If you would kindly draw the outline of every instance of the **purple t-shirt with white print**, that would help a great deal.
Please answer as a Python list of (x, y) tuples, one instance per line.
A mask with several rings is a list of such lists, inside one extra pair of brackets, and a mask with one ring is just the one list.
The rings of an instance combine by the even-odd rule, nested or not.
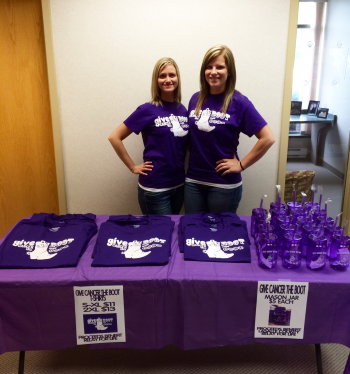
[(171, 252), (171, 241), (174, 222), (170, 219), (159, 219), (151, 215), (138, 217), (131, 217), (121, 221), (117, 216), (110, 216), (109, 220), (101, 225), (95, 247), (94, 252), (95, 253), (92, 266), (149, 266), (164, 265), (168, 263)]
[(231, 158), (232, 160), (234, 153), (238, 159), (237, 149), (239, 142), (239, 137), (241, 132), (250, 137), (263, 128), (267, 123), (258, 112), (248, 98), (241, 94), (235, 91), (232, 100), (229, 105), (226, 115), (222, 118), (221, 108), (224, 100), (225, 92), (216, 95), (210, 94), (203, 105), (198, 118), (195, 115), (195, 110), (199, 93), (194, 94), (190, 100), (188, 109), (191, 144), (191, 150), (187, 177), (195, 180), (210, 183), (227, 185), (239, 183), (242, 179), (240, 173), (229, 173), (223, 176), (221, 175), (224, 171), (218, 173), (215, 169), (217, 165), (216, 162), (224, 158)]
[(60, 216), (53, 214), (42, 213), (35, 214), (29, 219), (23, 219), (14, 227), (0, 247), (0, 268), (22, 268), (20, 269), (43, 268), (74, 267), (85, 250), (91, 238), (97, 231), (97, 226), (95, 222), (95, 215), (91, 214), (83, 215), (64, 215)]
[(248, 236), (247, 225), (245, 221), (241, 220), (237, 214), (229, 212), (217, 213), (208, 213), (198, 212), (200, 213), (188, 214), (185, 215), (180, 218), (180, 222), (178, 228), (178, 241), (180, 252), (184, 253), (184, 231), (187, 226), (195, 224), (204, 225), (208, 224), (212, 224), (216, 225), (221, 223), (225, 225), (233, 225), (239, 227), (240, 225), (245, 233), (245, 237), (247, 238), (246, 244), (250, 246), (250, 241)]
[(168, 188), (172, 188), (183, 184), (185, 178), (184, 163), (188, 138), (188, 120), (186, 108), (181, 104), (174, 102), (170, 102), (162, 101), (162, 106), (146, 103), (138, 107), (124, 122), (126, 126), (136, 134), (142, 133), (143, 142), (145, 147), (143, 155), (144, 162), (152, 160), (153, 170), (146, 172), (147, 176), (139, 174), (139, 184), (144, 187), (157, 189)]
[(192, 261), (217, 262), (241, 262), (250, 263), (251, 259), (250, 248), (247, 229), (242, 225), (224, 222), (218, 222), (214, 220), (216, 222), (201, 222), (197, 221), (184, 227), (184, 259)]

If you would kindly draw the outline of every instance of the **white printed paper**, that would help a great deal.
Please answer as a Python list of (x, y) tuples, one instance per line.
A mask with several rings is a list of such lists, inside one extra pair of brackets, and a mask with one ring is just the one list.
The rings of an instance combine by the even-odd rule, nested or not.
[(115, 342), (126, 342), (125, 333), (124, 306), (123, 295), (123, 286), (90, 286), (86, 287), (74, 287), (76, 325), (77, 345)]
[(309, 285), (308, 282), (303, 282), (259, 281), (258, 286), (254, 338), (276, 338), (299, 339), (303, 339), (304, 331), (305, 317)]

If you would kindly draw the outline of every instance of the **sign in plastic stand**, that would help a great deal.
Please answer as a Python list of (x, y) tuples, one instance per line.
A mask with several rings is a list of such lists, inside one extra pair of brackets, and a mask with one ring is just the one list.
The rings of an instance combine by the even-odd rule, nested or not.
[(299, 339), (303, 339), (306, 309), (309, 284), (308, 282), (272, 281), (259, 281), (258, 284), (254, 338), (276, 338)]
[(77, 345), (115, 342), (126, 342), (125, 331), (124, 306), (123, 293), (123, 286), (89, 286), (87, 287), (74, 287), (76, 327), (77, 341)]

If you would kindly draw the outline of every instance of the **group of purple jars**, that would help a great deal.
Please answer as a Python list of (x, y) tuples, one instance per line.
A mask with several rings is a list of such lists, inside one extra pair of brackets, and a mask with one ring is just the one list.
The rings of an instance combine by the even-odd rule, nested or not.
[(296, 202), (282, 203), (274, 202), (270, 204), (271, 223), (266, 223), (267, 210), (262, 208), (256, 208), (252, 210), (251, 229), (251, 234), (254, 238), (258, 259), (259, 266), (265, 269), (271, 269), (276, 266), (278, 255), (282, 257), (282, 266), (288, 269), (295, 269), (300, 268), (302, 257), (306, 258), (306, 264), (309, 269), (316, 270), (322, 270), (326, 265), (327, 258), (332, 268), (338, 270), (345, 270), (349, 267), (350, 253), (350, 237), (343, 234), (343, 228), (336, 225), (334, 221), (331, 217), (327, 217), (327, 213), (325, 209), (321, 209), (318, 203), (307, 202), (303, 207), (301, 203)]

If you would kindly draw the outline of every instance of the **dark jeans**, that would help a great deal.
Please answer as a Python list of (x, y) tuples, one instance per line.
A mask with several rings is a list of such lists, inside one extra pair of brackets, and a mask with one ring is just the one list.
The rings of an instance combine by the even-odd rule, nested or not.
[(143, 214), (158, 214), (169, 215), (173, 214), (175, 215), (179, 214), (183, 204), (184, 198), (184, 186), (162, 192), (150, 192), (145, 190), (138, 186), (138, 199), (141, 210)]
[(229, 212), (236, 213), (240, 201), (242, 197), (242, 185), (232, 189), (226, 189), (193, 183), (187, 182), (185, 184), (185, 213), (190, 214), (200, 212), (216, 213), (223, 212)]

